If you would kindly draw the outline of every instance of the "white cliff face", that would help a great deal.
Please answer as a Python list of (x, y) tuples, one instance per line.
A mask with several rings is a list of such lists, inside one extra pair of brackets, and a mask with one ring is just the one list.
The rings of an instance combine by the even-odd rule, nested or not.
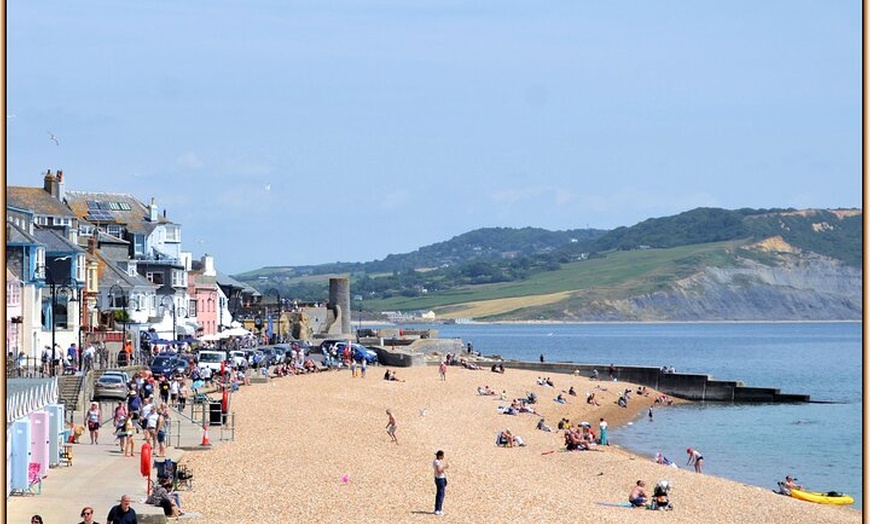
[(862, 272), (857, 268), (847, 266), (833, 259), (810, 253), (793, 253), (781, 252), (773, 256), (777, 265), (763, 264), (753, 260), (741, 259), (738, 267), (706, 267), (697, 274), (673, 283), (665, 290), (621, 300), (595, 302), (575, 311), (565, 311), (566, 315), (574, 320), (625, 321), (808, 321), (858, 320), (862, 319)]

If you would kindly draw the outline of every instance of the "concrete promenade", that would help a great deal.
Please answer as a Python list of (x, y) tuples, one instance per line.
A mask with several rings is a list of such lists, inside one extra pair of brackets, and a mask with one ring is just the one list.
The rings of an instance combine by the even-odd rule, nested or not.
[[(119, 503), (122, 494), (129, 495), (139, 523), (161, 523), (167, 521), (160, 507), (144, 504), (147, 494), (147, 479), (140, 474), (140, 451), (144, 440), (142, 432), (135, 434), (135, 457), (124, 457), (112, 432), (111, 413), (112, 403), (103, 403), (103, 417), (105, 421), (100, 432), (99, 444), (91, 445), (87, 430), (80, 436), (80, 443), (72, 445), (74, 458), (71, 466), (61, 465), (49, 469), (47, 477), (43, 479), (41, 493), (9, 496), (6, 502), (6, 523), (29, 523), (31, 515), (40, 514), (46, 524), (67, 524), (81, 521), (80, 512), (84, 506), (94, 507), (95, 522), (105, 523), (109, 509)], [(202, 427), (173, 412), (172, 431), (165, 456), (177, 462), (181, 461), (186, 453), (208, 452), (202, 445)], [(219, 442), (212, 435), (218, 428), (214, 427), (209, 430), (209, 440), (215, 446)], [(84, 419), (82, 412), (76, 412), (73, 419), (79, 423)], [(152, 481), (157, 479), (157, 469), (152, 467)], [(180, 492), (183, 509), (185, 492), (183, 488)], [(180, 520), (197, 517), (194, 515), (184, 515)], [(194, 470), (193, 486), (195, 490), (197, 478)], [(185, 412), (190, 414), (191, 406)], [(164, 459), (154, 457), (158, 462)]]

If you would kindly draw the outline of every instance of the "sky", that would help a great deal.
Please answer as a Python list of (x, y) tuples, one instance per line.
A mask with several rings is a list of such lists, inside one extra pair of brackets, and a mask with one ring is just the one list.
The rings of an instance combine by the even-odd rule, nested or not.
[(183, 250), (212, 255), (220, 271), (235, 274), (263, 267), (370, 261), (410, 251), (483, 227), (614, 228), (699, 208), (849, 208), (862, 206), (862, 7), (860, 1), (674, 1), (670, 2), (514, 1), (300, 0), (192, 1), (27, 0), (6, 4), (6, 185), (41, 186), (44, 171), (62, 169), (67, 190), (130, 193), (146, 203), (152, 198), (182, 230)]

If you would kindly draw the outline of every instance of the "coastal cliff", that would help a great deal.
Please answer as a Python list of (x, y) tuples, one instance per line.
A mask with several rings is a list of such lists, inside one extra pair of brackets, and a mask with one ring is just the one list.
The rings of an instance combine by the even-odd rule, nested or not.
[(740, 321), (766, 320), (811, 321), (860, 320), (862, 316), (862, 271), (839, 261), (813, 253), (803, 253), (783, 251), (771, 255), (776, 264), (764, 263), (748, 258), (739, 259), (737, 265), (726, 267), (705, 266), (697, 273), (672, 283), (664, 290), (617, 300), (597, 300), (573, 310), (565, 309), (565, 318), (582, 321), (692, 321), (727, 320)]

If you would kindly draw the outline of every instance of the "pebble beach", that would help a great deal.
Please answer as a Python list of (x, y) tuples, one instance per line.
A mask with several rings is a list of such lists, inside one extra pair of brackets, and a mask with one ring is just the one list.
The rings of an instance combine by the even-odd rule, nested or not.
[[(551, 375), (555, 388), (537, 385), (538, 372), (508, 369), (502, 374), (450, 366), (443, 382), (436, 367), (392, 368), (403, 382), (383, 381), (384, 367), (371, 366), (365, 378), (352, 378), (349, 369), (272, 379), (267, 383), (243, 387), (230, 401), (236, 422), (235, 441), (221, 444), (208, 451), (188, 453), (183, 461), (195, 472), (195, 490), (182, 492), (185, 511), (197, 513), (208, 523), (349, 522), (423, 522), (514, 523), (518, 522), (689, 523), (861, 523), (862, 512), (846, 507), (813, 504), (774, 494), (771, 490), (697, 473), (684, 467), (686, 456), (674, 457), (681, 469), (664, 466), (619, 448), (619, 427), (645, 415), (656, 392), (647, 397), (632, 396), (628, 409), (615, 405), (620, 391), (638, 386), (623, 382), (597, 382), (571, 375)], [(562, 433), (556, 427), (562, 416), (574, 423), (589, 421), (596, 432), (600, 416), (609, 423), (611, 446), (600, 446), (588, 451), (565, 451)], [(660, 478), (671, 481), (674, 511), (654, 511), (621, 507), (638, 478), (646, 482), (649, 493)], [(434, 489), (432, 463), (436, 450), (445, 451), (448, 483), (443, 515), (433, 515)], [(538, 394), (537, 414), (503, 415), (496, 409), (530, 392)], [(494, 445), (497, 432), (507, 428), (526, 441), (523, 447), (504, 448)], [(397, 446), (385, 431), (388, 408), (397, 418)], [(507, 394), (508, 401), (477, 394), (478, 386)], [(564, 394), (566, 405), (552, 400), (573, 386), (578, 396)], [(592, 390), (602, 405), (591, 406), (583, 399)], [(534, 429), (541, 416), (554, 432)]]

